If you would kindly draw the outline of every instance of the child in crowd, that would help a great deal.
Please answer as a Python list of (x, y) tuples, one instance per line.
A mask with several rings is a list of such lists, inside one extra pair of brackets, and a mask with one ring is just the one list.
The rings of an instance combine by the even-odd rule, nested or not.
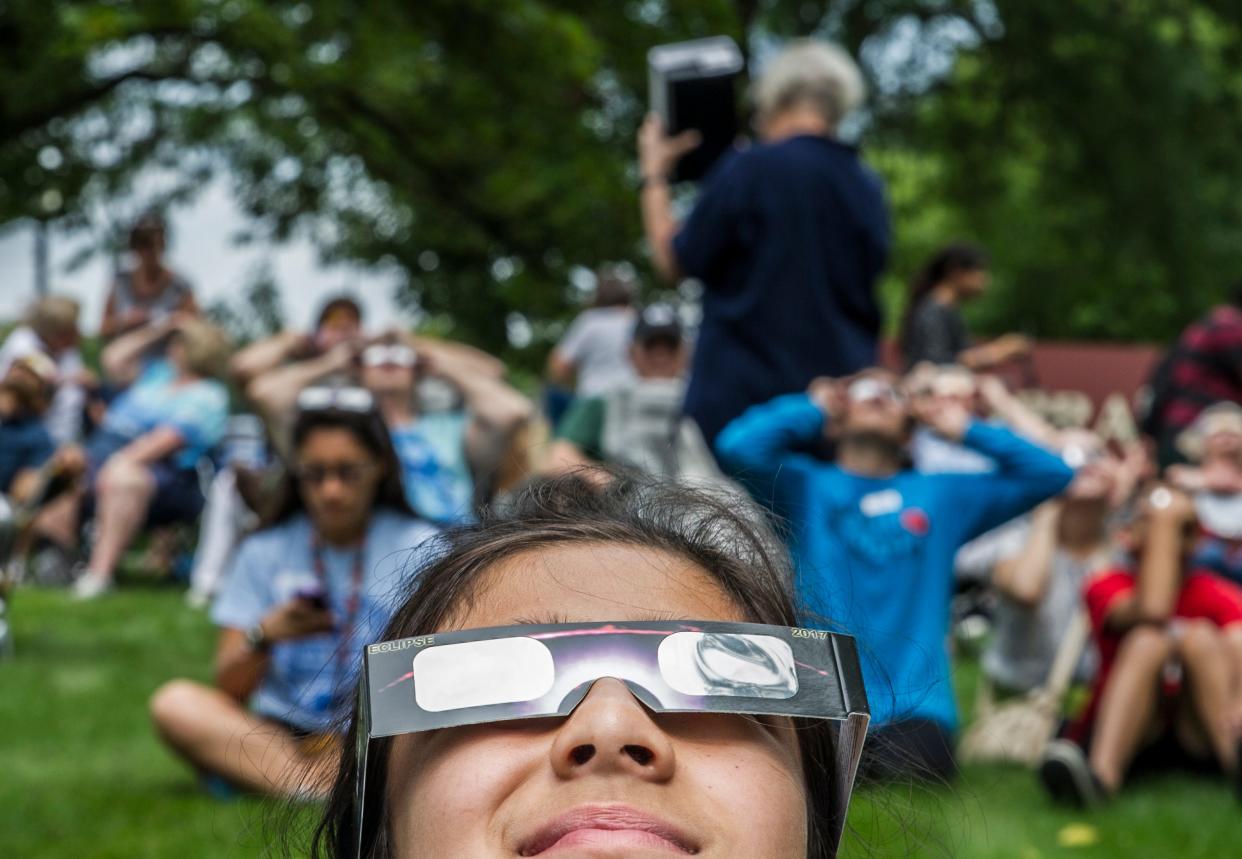
[[(1006, 430), (977, 421), (959, 404), (939, 400), (920, 403), (915, 414), (890, 373), (874, 369), (845, 381), (817, 379), (807, 393), (784, 396), (748, 411), (723, 431), (716, 448), (722, 462), (749, 485), (756, 497), (789, 519), (798, 567), (798, 590), (814, 618), (829, 618), (860, 638), (875, 727), (872, 765), (877, 776), (910, 773), (945, 779), (954, 774), (953, 738), (958, 722), (946, 649), (954, 556), (963, 543), (1064, 490), (1074, 473), (1061, 459)], [(972, 474), (924, 474), (909, 468), (904, 447), (917, 420), (994, 461), (995, 470)], [(798, 452), (826, 433), (837, 439), (837, 462), (832, 465)]]
[[(376, 694), (397, 699), (403, 720), (427, 703), (448, 726), (428, 731), (408, 722), (367, 741), (368, 716), (357, 710), (312, 852), (315, 856), (415, 859), (419, 857), (680, 855), (830, 859), (837, 854), (865, 720), (853, 649), (832, 660), (837, 638), (815, 642), (815, 665), (799, 665), (781, 636), (798, 633), (787, 559), (758, 513), (693, 489), (617, 478), (600, 491), (573, 475), (519, 492), (506, 516), (452, 533), (395, 615), (378, 650), (402, 649), (401, 666), (418, 666)], [(766, 703), (784, 713), (797, 712), (803, 694), (822, 674), (846, 700), (836, 716), (743, 715)], [(451, 701), (439, 703), (432, 661), (451, 672)], [(670, 686), (706, 690), (664, 710)], [(766, 624), (740, 636), (720, 631), (736, 624)], [(469, 654), (477, 645), (488, 658), (472, 664)], [(765, 686), (788, 674), (790, 682), (779, 690)], [(470, 644), (450, 643), (473, 633), (484, 637)], [(481, 704), (478, 695), (513, 703)], [(680, 662), (678, 644), (692, 648)]]
[(1054, 799), (1085, 807), (1098, 806), (1117, 793), (1131, 769), (1220, 767), (1242, 788), (1239, 776), (1239, 740), (1242, 735), (1242, 589), (1187, 562), (1195, 531), (1195, 509), (1189, 496), (1158, 484), (1141, 493), (1131, 522), (1119, 531), (1119, 540), (1132, 560), (1117, 568), (1104, 570), (1088, 580), (1084, 593), (1101, 662), (1090, 704), (1065, 738), (1050, 743), (1040, 769), (1041, 780)]
[(211, 611), (220, 631), (216, 654), (214, 688), (183, 679), (167, 683), (152, 698), (151, 709), (157, 730), (174, 751), (204, 773), (222, 778), (226, 784), (263, 792), (287, 795), (323, 794), (340, 747), (333, 730), (334, 721), (353, 700), (361, 647), (377, 639), (418, 566), (411, 552), (435, 533), (431, 526), (415, 518), (406, 501), (390, 437), (366, 389), (322, 387), (303, 391), (292, 437), (294, 454), (282, 500), (266, 527), (242, 542), (226, 585)]
[(289, 329), (244, 347), (229, 360), (229, 373), (239, 390), (245, 391), (264, 428), (255, 427), (249, 414), (233, 425), (241, 431), (240, 459), (234, 457), (226, 436), (226, 448), (208, 489), (191, 574), (187, 603), (198, 609), (207, 605), (225, 579), (233, 552), (248, 520), (256, 514), (243, 488), (257, 488), (269, 463), (268, 442), (286, 450), (297, 395), (306, 385), (333, 375), (323, 369), (325, 363), (347, 375), (362, 339), (362, 309), (348, 294), (331, 297), (321, 308), (311, 334)]
[[(532, 414), (531, 402), (505, 382), (505, 365), (497, 359), (465, 344), (414, 336), (396, 329), (376, 337), (363, 334), (361, 305), (345, 294), (329, 300), (319, 313), (313, 334), (288, 330), (240, 351), (229, 367), (266, 425), (273, 448), (287, 450), (289, 430), (299, 392), (314, 384), (356, 384), (370, 392), (391, 433), (411, 507), (423, 518), (441, 525), (471, 521), (478, 506), (489, 501), (500, 488), (504, 467), (521, 458), (513, 455), (515, 441)], [(188, 598), (194, 605), (204, 605), (223, 581), (244, 508), (235, 466), (227, 465), (214, 479), (194, 568), (194, 586)], [(437, 408), (425, 408), (424, 395), (437, 402)], [(529, 468), (517, 468), (523, 477)]]
[(56, 370), (54, 395), (43, 417), (44, 424), (57, 445), (77, 443), (82, 436), (89, 389), (96, 387), (98, 380), (86, 369), (78, 346), (80, 337), (78, 322), (80, 309), (77, 301), (64, 296), (52, 295), (41, 298), (30, 307), (23, 323), (11, 330), (0, 348), (0, 379), (5, 376), (15, 361), (36, 353), (44, 354), (54, 362)]
[[(682, 408), (686, 387), (684, 375), (688, 353), (680, 321), (672, 305), (658, 303), (644, 307), (630, 333), (629, 357), (635, 376), (604, 394), (595, 397), (579, 396), (561, 421), (543, 467), (548, 474), (559, 474), (602, 463), (617, 468), (632, 468), (655, 478), (727, 485), (697, 425), (684, 415)], [(603, 480), (607, 471), (583, 472)]]
[(8, 495), (19, 501), (29, 494), (33, 475), (55, 452), (55, 444), (42, 419), (49, 406), (57, 370), (54, 364), (45, 354), (35, 352), (14, 361), (0, 379), (0, 496)]

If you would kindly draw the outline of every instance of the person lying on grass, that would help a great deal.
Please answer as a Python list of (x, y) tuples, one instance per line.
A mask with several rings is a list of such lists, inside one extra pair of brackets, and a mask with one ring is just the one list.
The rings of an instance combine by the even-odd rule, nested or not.
[[(800, 595), (814, 618), (830, 618), (861, 639), (864, 677), (872, 693), (874, 735), (866, 772), (875, 777), (917, 776), (936, 780), (951, 778), (957, 769), (952, 749), (958, 720), (946, 647), (956, 552), (964, 543), (1063, 491), (1074, 475), (1062, 459), (1003, 428), (974, 420), (962, 405), (937, 397), (911, 405), (888, 371), (870, 370), (846, 380), (816, 379), (806, 394), (791, 394), (752, 408), (728, 426), (717, 441), (717, 452), (727, 470), (748, 484), (756, 498), (771, 504), (792, 523)], [(989, 472), (925, 474), (909, 467), (905, 446), (917, 422), (994, 460), (996, 469)], [(838, 442), (836, 463), (824, 462), (802, 452), (827, 433)]]
[(1064, 738), (1050, 742), (1039, 771), (1041, 782), (1054, 800), (1083, 807), (1099, 806), (1118, 793), (1130, 772), (1173, 769), (1214, 770), (1229, 774), (1242, 798), (1242, 777), (1239, 766), (1239, 742), (1242, 737), (1242, 588), (1187, 563), (1195, 532), (1195, 510), (1190, 497), (1158, 484), (1143, 491), (1133, 522), (1121, 530), (1120, 539), (1136, 558), (1132, 565), (1103, 571), (1088, 581), (1084, 593), (1101, 659), (1091, 702)]
[(214, 687), (179, 679), (165, 684), (151, 697), (150, 710), (157, 732), (172, 750), (217, 784), (280, 795), (317, 796), (325, 793), (340, 745), (333, 724), (352, 702), (362, 646), (375, 640), (390, 618), (396, 596), (417, 570), (417, 548), (436, 532), (432, 526), (415, 518), (406, 500), (392, 443), (369, 392), (360, 388), (311, 388), (302, 393), (293, 432), (292, 480), (268, 526), (245, 540), (239, 548), (227, 584), (212, 607), (212, 619), (221, 628), (216, 651)]

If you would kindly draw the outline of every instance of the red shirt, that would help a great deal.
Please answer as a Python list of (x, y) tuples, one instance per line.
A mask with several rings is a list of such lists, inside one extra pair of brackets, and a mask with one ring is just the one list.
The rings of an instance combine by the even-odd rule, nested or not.
[[(1107, 621), (1110, 612), (1120, 600), (1132, 595), (1137, 587), (1133, 572), (1123, 567), (1102, 571), (1091, 577), (1084, 586), (1084, 595), (1094, 638), (1100, 654), (1100, 662), (1089, 703), (1083, 712), (1069, 728), (1068, 737), (1081, 743), (1089, 731), (1094, 719), (1100, 696), (1110, 674), (1125, 633), (1108, 628)], [(1196, 569), (1189, 572), (1184, 578), (1173, 613), (1173, 618), (1190, 619), (1205, 619), (1222, 628), (1242, 621), (1242, 588), (1210, 572)], [(1176, 695), (1181, 687), (1175, 686), (1165, 690), (1167, 695)]]

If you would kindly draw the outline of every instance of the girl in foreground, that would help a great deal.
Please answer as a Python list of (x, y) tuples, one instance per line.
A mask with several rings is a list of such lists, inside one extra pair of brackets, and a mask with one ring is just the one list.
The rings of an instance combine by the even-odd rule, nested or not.
[[(809, 643), (787, 628), (796, 623), (786, 558), (767, 529), (744, 511), (696, 491), (620, 479), (601, 492), (570, 476), (527, 491), (504, 516), (454, 534), (389, 625), (384, 643), (368, 648), (364, 709), (354, 715), (334, 790), (315, 836), (314, 857), (416, 859), (424, 857), (745, 857), (749, 859), (825, 859), (835, 856), (867, 717), (855, 655), (849, 638)], [(689, 634), (699, 644), (676, 681), (666, 659), (673, 630), (704, 629), (768, 630), (769, 636)], [(532, 648), (547, 659), (542, 697), (516, 691), (538, 658), (520, 668), (515, 652)], [(678, 699), (676, 691), (710, 676), (719, 684)], [(743, 653), (704, 649), (707, 640), (741, 642)], [(814, 668), (803, 662), (809, 653), (837, 654)], [(825, 710), (828, 689), (835, 690), (837, 714)], [(407, 672), (389, 682), (382, 664)], [(465, 652), (481, 645), (477, 664)], [(823, 718), (845, 719), (839, 731)]]

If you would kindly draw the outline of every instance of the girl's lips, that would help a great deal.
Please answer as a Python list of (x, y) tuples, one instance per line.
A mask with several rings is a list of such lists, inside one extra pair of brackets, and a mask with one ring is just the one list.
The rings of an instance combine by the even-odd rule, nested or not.
[(674, 855), (693, 855), (699, 853), (699, 847), (694, 841), (671, 824), (645, 812), (628, 806), (614, 805), (583, 805), (570, 810), (550, 820), (520, 843), (519, 855), (525, 857), (556, 853), (563, 848), (596, 846), (600, 848), (662, 850)]

